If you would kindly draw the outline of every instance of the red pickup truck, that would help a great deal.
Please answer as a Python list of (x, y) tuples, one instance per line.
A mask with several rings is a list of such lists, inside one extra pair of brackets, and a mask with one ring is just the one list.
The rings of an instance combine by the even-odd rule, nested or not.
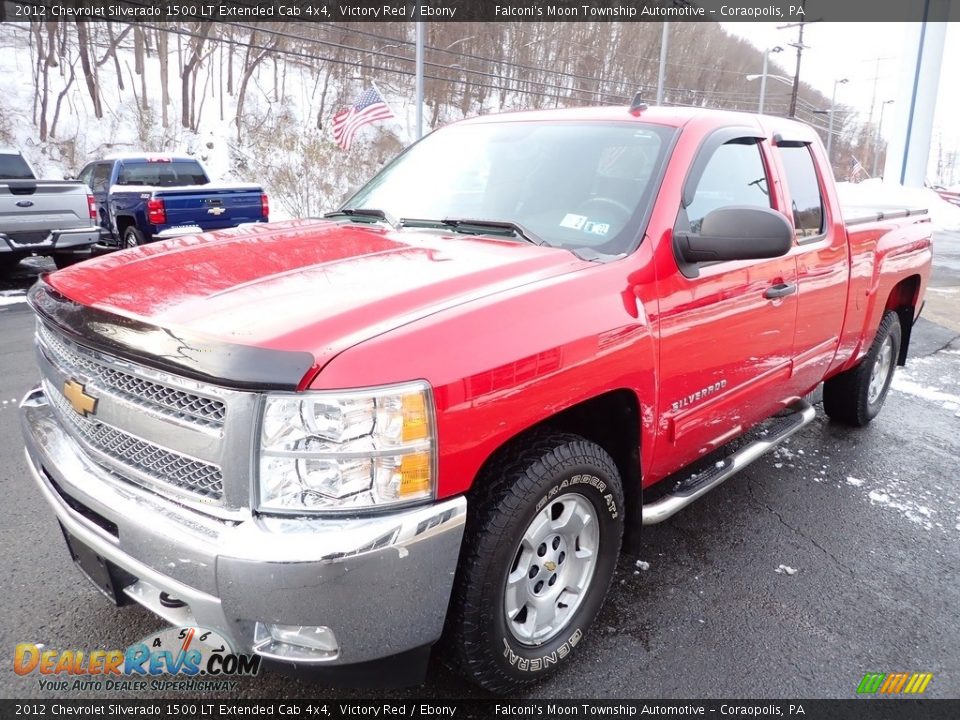
[(435, 132), (400, 155), (337, 211), (324, 218), (245, 227), (180, 238), (107, 256), (46, 276), (31, 290), (42, 384), (21, 403), (30, 472), (62, 525), (74, 559), (110, 599), (138, 601), (172, 623), (213, 628), (235, 648), (277, 663), (351, 673), (399, 666), (415, 677), (438, 640), (462, 672), (487, 689), (506, 692), (558, 668), (586, 641), (622, 551), (635, 550), (640, 526), (663, 521), (811, 421), (815, 410), (804, 398), (822, 382), (824, 411), (834, 420), (863, 427), (881, 410), (896, 366), (904, 363), (931, 267), (930, 226), (921, 210), (840, 209), (822, 144), (811, 127), (779, 118), (700, 110), (652, 108), (633, 107), (521, 113), (470, 119)]

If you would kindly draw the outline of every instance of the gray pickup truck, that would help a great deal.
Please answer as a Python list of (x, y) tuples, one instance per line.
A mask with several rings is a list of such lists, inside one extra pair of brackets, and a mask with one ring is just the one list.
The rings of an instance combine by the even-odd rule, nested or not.
[(92, 247), (100, 238), (94, 199), (82, 183), (71, 181), (38, 180), (29, 164), (19, 151), (0, 150), (0, 276), (11, 270), (24, 258), (33, 255), (52, 257), (58, 268), (65, 267), (90, 256)]

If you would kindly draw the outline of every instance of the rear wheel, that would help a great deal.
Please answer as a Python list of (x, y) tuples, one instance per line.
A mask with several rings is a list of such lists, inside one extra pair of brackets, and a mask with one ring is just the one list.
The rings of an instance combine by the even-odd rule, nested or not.
[(889, 390), (899, 355), (902, 335), (898, 314), (890, 310), (884, 315), (874, 341), (869, 350), (857, 366), (826, 381), (823, 390), (824, 409), (832, 419), (857, 427), (865, 426), (880, 412)]
[(146, 244), (147, 240), (143, 233), (137, 228), (133, 226), (129, 226), (124, 230), (122, 238), (122, 248), (131, 248), (141, 246)]
[(601, 607), (612, 578), (620, 550), (624, 515), (623, 494), (617, 466), (601, 447), (577, 435), (559, 434), (541, 435), (501, 457), (477, 481), (481, 495), (470, 512), (448, 627), (449, 649), (457, 666), (477, 684), (493, 692), (510, 692), (548, 674), (565, 661), (580, 642)]

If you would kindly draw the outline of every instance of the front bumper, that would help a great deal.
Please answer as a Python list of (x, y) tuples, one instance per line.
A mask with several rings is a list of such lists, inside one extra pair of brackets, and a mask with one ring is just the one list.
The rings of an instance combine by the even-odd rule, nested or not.
[[(29, 471), (66, 532), (133, 577), (123, 592), (174, 625), (195, 625), (217, 630), (229, 640), (237, 652), (252, 652), (287, 662), (346, 665), (397, 655), (434, 642), (441, 637), (465, 523), (466, 502), (463, 497), (384, 515), (337, 519), (249, 516), (239, 520), (222, 520), (187, 508), (110, 475), (89, 460), (57, 422), (41, 389), (29, 392), (20, 405)], [(305, 659), (277, 656), (255, 646), (254, 633), (257, 623), (330, 627), (338, 641), (335, 656)], [(185, 602), (185, 607), (169, 608), (160, 602), (161, 592)]]
[(0, 233), (0, 254), (12, 253), (19, 254), (50, 254), (64, 252), (76, 252), (90, 248), (100, 240), (100, 229), (95, 226), (91, 227), (59, 230), (51, 230), (47, 236), (42, 239), (31, 242), (23, 242), (4, 234)]

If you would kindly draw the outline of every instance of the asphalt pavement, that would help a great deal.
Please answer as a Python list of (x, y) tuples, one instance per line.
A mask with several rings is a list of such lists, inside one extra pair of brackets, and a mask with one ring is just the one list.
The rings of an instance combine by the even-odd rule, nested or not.
[[(948, 292), (930, 293), (928, 306), (938, 321), (920, 320), (914, 331), (911, 362), (899, 372), (883, 413), (867, 429), (853, 430), (827, 421), (820, 407), (816, 421), (764, 458), (664, 524), (645, 529), (640, 557), (623, 559), (598, 622), (568, 666), (526, 693), (530, 698), (715, 698), (719, 697), (850, 698), (866, 672), (932, 672), (927, 697), (960, 697), (960, 486), (957, 481), (960, 435), (960, 322), (952, 296), (960, 294), (960, 243), (948, 236), (935, 273), (935, 286)], [(46, 262), (34, 259), (0, 285), (0, 490), (4, 519), (0, 525), (0, 657), (0, 697), (53, 697), (40, 689), (36, 676), (18, 677), (11, 670), (14, 645), (23, 642), (43, 643), (50, 648), (124, 648), (164, 625), (139, 606), (110, 607), (73, 566), (54, 517), (29, 479), (23, 458), (16, 404), (37, 378), (31, 347), (33, 320), (21, 294)], [(324, 697), (445, 698), (483, 695), (436, 662), (424, 687), (395, 691), (344, 690), (266, 672), (240, 682), (230, 697), (320, 698)], [(650, 564), (644, 571), (635, 565), (638, 558)]]

